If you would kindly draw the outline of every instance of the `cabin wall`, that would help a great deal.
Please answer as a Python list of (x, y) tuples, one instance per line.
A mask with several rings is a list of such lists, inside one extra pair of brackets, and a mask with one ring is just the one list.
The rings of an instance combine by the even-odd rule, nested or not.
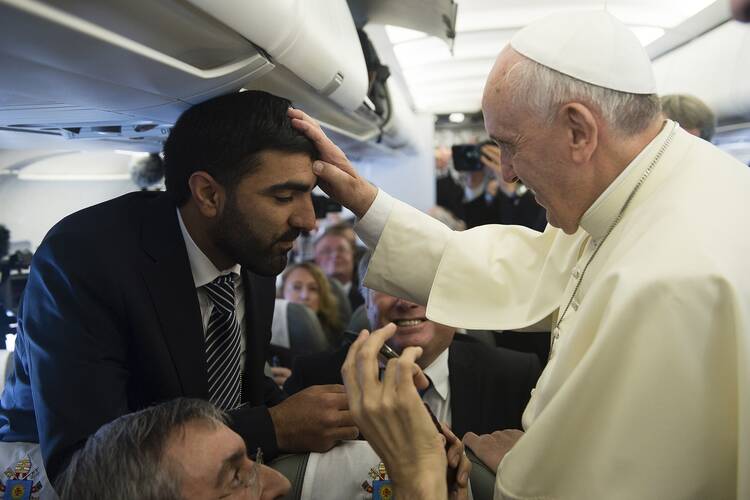
[(45, 235), (53, 225), (65, 216), (84, 208), (138, 189), (130, 180), (104, 181), (38, 181), (20, 180), (14, 176), (0, 176), (0, 223), (6, 226), (11, 232), (11, 241), (29, 241), (33, 251), (37, 248)]
[(385, 156), (381, 158), (364, 158), (354, 164), (359, 173), (392, 196), (424, 211), (435, 205), (435, 194), (434, 153), (433, 149), (434, 135), (434, 117), (430, 114), (420, 114), (415, 116), (412, 128), (414, 143), (409, 152)]

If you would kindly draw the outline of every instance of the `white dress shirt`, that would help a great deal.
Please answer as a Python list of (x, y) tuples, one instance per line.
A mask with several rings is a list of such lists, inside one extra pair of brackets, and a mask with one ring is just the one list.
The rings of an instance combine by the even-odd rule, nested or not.
[(200, 307), (204, 337), (207, 330), (210, 317), (214, 305), (208, 294), (202, 287), (210, 283), (219, 276), (234, 273), (235, 312), (240, 328), (240, 345), (241, 349), (240, 362), (240, 368), (244, 372), (246, 344), (245, 336), (246, 330), (244, 319), (245, 315), (244, 288), (241, 275), (241, 267), (238, 263), (227, 269), (220, 271), (197, 245), (190, 235), (181, 216), (180, 209), (176, 209), (180, 227), (187, 251), (192, 274)]
[(449, 351), (447, 348), (423, 371), (431, 380), (432, 384), (422, 396), (423, 401), (427, 404), (440, 422), (445, 422), (450, 426), (452, 423), (452, 415), (450, 405), (449, 369), (448, 364)]

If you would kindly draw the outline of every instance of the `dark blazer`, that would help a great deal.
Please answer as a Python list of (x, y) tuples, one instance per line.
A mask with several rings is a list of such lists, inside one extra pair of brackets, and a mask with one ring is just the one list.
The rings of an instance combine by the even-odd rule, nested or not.
[[(179, 396), (208, 399), (204, 338), (200, 310), (186, 248), (179, 226), (174, 202), (164, 193), (140, 192), (126, 195), (67, 216), (50, 230), (33, 258), (31, 272), (19, 312), (19, 324), (15, 355), (15, 376), (7, 381), (0, 411), (0, 438), (4, 441), (40, 441), (48, 476), (53, 480), (79, 446), (102, 425), (122, 415)], [(233, 428), (244, 438), (251, 450), (261, 445), (265, 453), (278, 454), (275, 433), (267, 407), (282, 401), (285, 396), (263, 373), (274, 306), (274, 279), (243, 271), (246, 306), (246, 359), (242, 398), (245, 406), (230, 413)]]
[[(516, 352), (501, 348), (494, 348), (457, 334), (449, 349), (449, 378), (453, 432), (461, 438), (468, 431), (483, 434), (506, 428), (521, 429), (521, 417), (540, 372), (538, 359), (534, 354)], [(295, 361), (291, 376), (285, 384), (285, 390), (291, 394), (312, 385), (333, 384), (343, 384), (340, 370), (349, 349), (348, 345), (332, 352), (318, 353), (300, 357)]]

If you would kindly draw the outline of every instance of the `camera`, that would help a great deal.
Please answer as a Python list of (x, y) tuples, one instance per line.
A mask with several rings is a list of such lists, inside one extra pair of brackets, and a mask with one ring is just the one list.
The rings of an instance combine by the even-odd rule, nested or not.
[(342, 205), (325, 196), (312, 194), (312, 200), (316, 219), (320, 219), (325, 218), (328, 213), (337, 212), (342, 212)]
[(461, 144), (452, 146), (452, 154), (453, 164), (456, 171), (478, 171), (483, 169), (483, 165), (481, 161), (481, 148), (490, 142), (487, 141), (476, 144)]

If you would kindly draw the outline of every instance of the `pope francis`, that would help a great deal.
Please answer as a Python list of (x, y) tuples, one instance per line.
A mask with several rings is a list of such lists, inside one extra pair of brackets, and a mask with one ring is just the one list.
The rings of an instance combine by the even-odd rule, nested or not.
[[(550, 359), (524, 412), (524, 434), (467, 435), (464, 440), (488, 466), (497, 467), (495, 499), (750, 499), (750, 237), (746, 229), (750, 205), (750, 169), (708, 143), (687, 133), (674, 122), (662, 120), (650, 60), (631, 31), (605, 11), (560, 13), (522, 28), (499, 55), (486, 83), (482, 104), (487, 132), (501, 148), (505, 181), (520, 179), (547, 210), (549, 225), (543, 233), (516, 226), (486, 226), (456, 233), (364, 181), (315, 122), (298, 110), (289, 110), (296, 126), (317, 143), (322, 159), (313, 166), (323, 188), (359, 216), (358, 233), (374, 251), (365, 285), (427, 305), (427, 316), (434, 321), (462, 328), (503, 330), (544, 327), (553, 332)], [(359, 336), (343, 368), (351, 410), (357, 425), (385, 461), (400, 498), (432, 499), (465, 494), (460, 476), (458, 490), (449, 494), (443, 469), (449, 462), (414, 389), (409, 362), (419, 355), (418, 348), (389, 364), (382, 382), (377, 379), (377, 349), (392, 332), (387, 329)], [(700, 202), (707, 181), (722, 190), (710, 205)]]

